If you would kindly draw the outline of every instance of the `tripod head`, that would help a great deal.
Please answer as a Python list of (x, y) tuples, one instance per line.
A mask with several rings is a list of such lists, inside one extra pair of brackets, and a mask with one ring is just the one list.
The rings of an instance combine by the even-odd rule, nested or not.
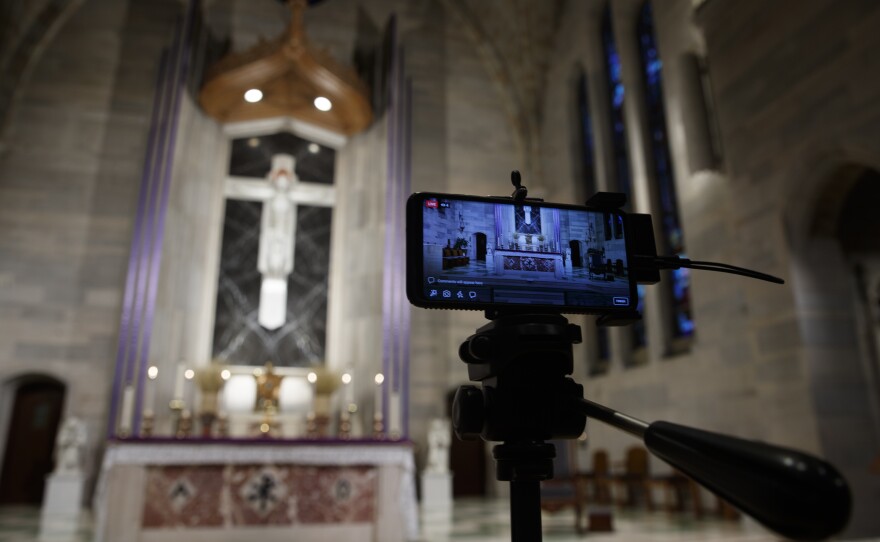
[(587, 417), (595, 418), (642, 439), (648, 450), (771, 529), (787, 537), (800, 540), (820, 540), (842, 531), (849, 518), (851, 498), (847, 482), (831, 464), (802, 452), (659, 421), (649, 424), (583, 398), (583, 388), (569, 376), (573, 369), (571, 345), (581, 342), (580, 328), (557, 314), (486, 314), (493, 320), (462, 343), (459, 352), (472, 380), (481, 382), (483, 387), (460, 386), (453, 405), (453, 427), (460, 438), (481, 438), (504, 443), (493, 448), (497, 480), (511, 482), (511, 522), (514, 542), (541, 540), (540, 481), (552, 478), (555, 450), (547, 439), (575, 439), (583, 432)]
[[(561, 314), (598, 314), (597, 326), (619, 326), (638, 321), (636, 284), (655, 284), (661, 280), (660, 270), (686, 268), (719, 271), (782, 284), (782, 279), (739, 267), (657, 254), (650, 214), (624, 213), (625, 194), (597, 193), (583, 206), (567, 206), (529, 198), (518, 171), (510, 176), (515, 190), (509, 198), (424, 193), (411, 195), (407, 203), (407, 296), (414, 305), (427, 308), (485, 311), (489, 322), (461, 344), (458, 355), (468, 366), (469, 379), (482, 385), (460, 386), (453, 404), (453, 425), (460, 438), (503, 442), (493, 448), (497, 479), (511, 483), (511, 523), (514, 542), (541, 541), (540, 481), (552, 478), (555, 450), (549, 439), (574, 439), (581, 435), (590, 416), (643, 439), (647, 449), (781, 535), (799, 539), (822, 539), (841, 531), (848, 521), (851, 499), (847, 483), (834, 467), (822, 460), (797, 451), (693, 429), (665, 422), (647, 423), (584, 399), (583, 388), (571, 378), (573, 367), (572, 345), (581, 342), (580, 327), (570, 324)], [(473, 252), (463, 251), (473, 239)], [(450, 236), (460, 236), (452, 248)], [(471, 260), (484, 260), (482, 265), (471, 265)]]

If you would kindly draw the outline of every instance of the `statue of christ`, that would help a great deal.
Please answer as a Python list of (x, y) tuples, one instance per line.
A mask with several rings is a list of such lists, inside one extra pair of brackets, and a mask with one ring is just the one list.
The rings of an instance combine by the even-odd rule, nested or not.
[(262, 275), (258, 321), (264, 327), (271, 330), (280, 327), (286, 320), (287, 292), (287, 279), (293, 268), (296, 213), (296, 207), (287, 193), (298, 180), (294, 171), (295, 161), (293, 157), (288, 155), (275, 155), (272, 160), (272, 169), (269, 176), (269, 183), (274, 193), (264, 202), (262, 214), (258, 258), (258, 269)]
[(272, 167), (266, 182), (234, 177), (227, 179), (226, 196), (232, 198), (263, 202), (258, 255), (258, 269), (262, 276), (258, 314), (258, 324), (269, 330), (279, 329), (286, 322), (288, 277), (294, 269), (295, 239), (297, 216), (297, 204), (324, 206), (333, 206), (335, 199), (333, 186), (300, 181), (295, 172), (295, 158), (284, 153), (272, 156)]

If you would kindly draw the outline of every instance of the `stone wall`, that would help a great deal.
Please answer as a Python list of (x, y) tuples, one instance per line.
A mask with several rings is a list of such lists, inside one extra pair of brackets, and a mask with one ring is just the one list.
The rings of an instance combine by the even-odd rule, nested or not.
[(122, 297), (137, 190), (143, 161), (159, 50), (170, 36), (170, 23), (179, 10), (176, 2), (127, 2), (91, 0), (74, 13), (43, 52), (13, 107), (0, 158), (0, 345), (0, 383), (27, 373), (51, 374), (68, 385), (64, 416), (81, 416), (87, 423), (92, 450), (104, 439)]
[[(880, 12), (872, 3), (811, 2), (797, 5), (715, 0), (706, 3), (695, 16), (690, 2), (679, 0), (655, 4), (656, 33), (663, 65), (665, 108), (686, 249), (690, 258), (731, 263), (779, 275), (788, 281), (784, 287), (718, 273), (693, 272), (691, 293), (696, 332), (687, 352), (671, 356), (652, 346), (647, 365), (623, 370), (618, 352), (609, 372), (586, 382), (587, 397), (646, 420), (663, 419), (794, 447), (823, 455), (844, 471), (854, 489), (856, 504), (849, 535), (878, 533), (880, 526), (867, 510), (876, 509), (877, 478), (865, 474), (879, 447), (871, 395), (863, 368), (864, 352), (859, 349), (852, 298), (852, 277), (833, 232), (816, 240), (816, 220), (824, 202), (818, 200), (843, 167), (853, 163), (877, 169), (880, 80), (873, 51), (879, 46), (875, 29)], [(543, 141), (557, 144), (545, 152), (545, 170), (561, 184), (550, 193), (565, 195), (564, 182), (571, 182), (569, 144), (558, 128), (568, 116), (562, 98), (570, 87), (572, 66), (583, 61), (590, 81), (602, 72), (595, 41), (576, 37), (595, 27), (604, 2), (568, 5), (548, 86)], [(692, 93), (693, 57), (707, 55), (723, 152), (721, 163), (711, 153), (706, 139), (708, 118)], [(605, 448), (617, 459), (636, 441), (598, 423), (591, 423), (588, 433), (592, 449)], [(613, 2), (614, 26), (624, 65), (627, 57), (620, 41), (635, 38), (634, 14), (641, 2)], [(601, 137), (608, 132), (603, 119), (595, 120), (597, 173), (602, 187), (608, 159)], [(639, 119), (626, 101), (628, 131), (640, 130)], [(647, 327), (662, 325), (662, 314), (646, 314)], [(592, 115), (608, 115), (601, 104), (591, 103)], [(570, 43), (581, 39), (583, 49), (573, 52)], [(667, 468), (656, 461), (655, 471)]]

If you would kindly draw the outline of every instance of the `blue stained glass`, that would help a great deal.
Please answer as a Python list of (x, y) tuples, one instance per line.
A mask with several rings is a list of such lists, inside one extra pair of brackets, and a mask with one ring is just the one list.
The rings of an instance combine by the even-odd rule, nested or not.
[[(623, 112), (625, 92), (622, 77), (620, 58), (615, 42), (610, 9), (606, 6), (603, 15), (601, 25), (601, 32), (606, 69), (609, 87), (611, 121), (612, 131), (612, 146), (614, 158), (616, 185), (613, 190), (627, 194), (628, 200), (625, 210), (631, 210), (630, 198), (631, 186), (630, 173), (624, 116)], [(640, 321), (632, 325), (633, 343), (636, 348), (645, 346), (647, 341), (644, 323)], [(642, 313), (644, 302), (643, 293), (640, 296), (638, 311)]]
[(614, 38), (610, 10), (607, 6), (603, 14), (601, 31), (611, 104), (612, 145), (615, 162), (616, 187), (614, 189), (629, 195), (631, 183), (623, 110), (625, 91), (622, 80), (620, 59)]
[[(642, 7), (637, 27), (641, 61), (645, 79), (648, 120), (651, 137), (655, 176), (659, 186), (661, 210), (661, 222), (668, 246), (671, 252), (682, 255), (684, 251), (683, 237), (676, 200), (674, 176), (670, 159), (662, 89), (662, 63), (659, 57), (654, 31), (652, 7), (651, 1), (647, 1)], [(690, 283), (690, 276), (687, 270), (678, 270), (673, 273), (672, 285), (673, 306), (675, 326), (674, 331), (675, 336), (688, 336), (694, 333), (694, 324), (691, 318), (689, 293)]]

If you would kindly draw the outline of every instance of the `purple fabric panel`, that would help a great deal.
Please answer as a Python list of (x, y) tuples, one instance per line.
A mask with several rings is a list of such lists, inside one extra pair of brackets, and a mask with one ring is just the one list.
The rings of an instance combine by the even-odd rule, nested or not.
[[(387, 140), (386, 173), (386, 217), (385, 248), (383, 260), (383, 304), (382, 308), (383, 318), (383, 352), (382, 365), (385, 378), (383, 385), (383, 419), (387, 427), (389, 403), (389, 395), (391, 379), (392, 324), (391, 320), (392, 302), (391, 296), (392, 280), (390, 270), (392, 263), (391, 247), (393, 238), (392, 223), (392, 217), (394, 202), (392, 191), (392, 185), (396, 139), (394, 116), (397, 98), (395, 84), (390, 84), (389, 102), (386, 111)], [(390, 22), (391, 28), (391, 49), (393, 57), (391, 71), (389, 78), (392, 82), (395, 80), (397, 67), (396, 60), (397, 42), (396, 15), (392, 15)]]
[(161, 54), (158, 75), (155, 84), (150, 126), (148, 135), (145, 161), (142, 174), (132, 238), (132, 243), (126, 279), (114, 376), (111, 392), (111, 401), (108, 420), (107, 437), (112, 438), (115, 434), (116, 419), (126, 370), (126, 347), (130, 339), (129, 334), (137, 335), (137, 329), (132, 326), (135, 285), (135, 280), (138, 270), (143, 222), (149, 187), (151, 181), (157, 135), (156, 129), (159, 122), (159, 112), (164, 91), (163, 84), (166, 74), (168, 60), (166, 51)]
[(396, 138), (394, 152), (394, 175), (391, 180), (393, 184), (391, 191), (393, 199), (392, 218), (392, 229), (393, 241), (391, 246), (392, 254), (392, 265), (390, 269), (392, 294), (392, 319), (393, 349), (392, 353), (393, 391), (402, 394), (402, 348), (401, 317), (402, 289), (405, 285), (401, 280), (404, 269), (402, 238), (401, 233), (404, 227), (401, 215), (402, 187), (402, 171), (404, 148), (406, 143), (404, 134), (405, 96), (403, 81), (404, 52), (403, 48), (398, 48), (396, 66), (396, 78), (395, 82), (397, 101), (394, 105), (395, 130)]
[(133, 434), (137, 435), (140, 431), (142, 409), (143, 387), (146, 376), (149, 357), (149, 350), (155, 311), (155, 302), (162, 257), (162, 251), (168, 202), (173, 171), (174, 157), (182, 98), (185, 89), (189, 67), (190, 43), (192, 36), (196, 0), (190, 0), (185, 21), (181, 31), (184, 35), (182, 41), (178, 43), (179, 50), (175, 67), (172, 110), (173, 117), (168, 128), (169, 137), (165, 148), (164, 165), (161, 181), (161, 192), (156, 223), (155, 235), (152, 246), (151, 265), (147, 290), (141, 354), (139, 358), (139, 373), (134, 415)]
[[(409, 418), (410, 414), (409, 401), (410, 381), (409, 377), (410, 361), (410, 314), (411, 308), (406, 298), (403, 294), (406, 279), (405, 272), (405, 228), (401, 228), (399, 248), (402, 254), (401, 277), (401, 284), (398, 289), (401, 293), (402, 301), (401, 311), (402, 315), (401, 329), (404, 341), (403, 346), (403, 358), (402, 362), (403, 368), (403, 438), (407, 439), (409, 435)], [(406, 82), (405, 93), (405, 104), (404, 143), (405, 147), (404, 158), (402, 196), (398, 206), (403, 221), (405, 221), (406, 200), (411, 191), (412, 127), (412, 81), (408, 78)]]

